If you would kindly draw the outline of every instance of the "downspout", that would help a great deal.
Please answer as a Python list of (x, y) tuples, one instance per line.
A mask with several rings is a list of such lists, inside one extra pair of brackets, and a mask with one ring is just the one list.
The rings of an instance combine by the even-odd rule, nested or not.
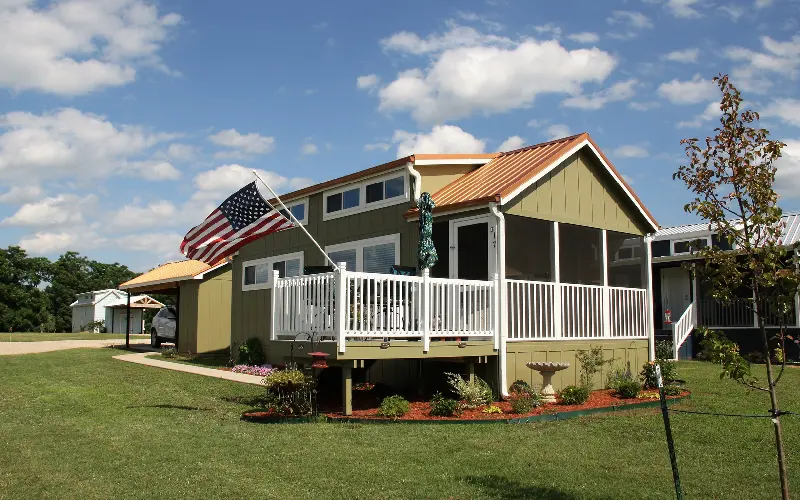
[(505, 219), (503, 214), (498, 208), (496, 203), (489, 203), (490, 210), (497, 220), (496, 243), (496, 251), (500, 290), (499, 289), (500, 305), (499, 310), (500, 324), (498, 358), (501, 396), (508, 397), (507, 366), (507, 350), (506, 346), (507, 332), (507, 292), (505, 267)]
[[(650, 361), (655, 361), (655, 322), (653, 284), (652, 249), (652, 243), (655, 233), (646, 234), (644, 239), (646, 258), (646, 279), (647, 301), (647, 315), (649, 320), (647, 324), (648, 350), (648, 356)], [(672, 347), (676, 350), (676, 345)]]
[(422, 176), (418, 171), (414, 169), (414, 162), (407, 162), (406, 166), (408, 173), (414, 178), (413, 199), (416, 207), (417, 202), (418, 202), (421, 195), (421, 190)]

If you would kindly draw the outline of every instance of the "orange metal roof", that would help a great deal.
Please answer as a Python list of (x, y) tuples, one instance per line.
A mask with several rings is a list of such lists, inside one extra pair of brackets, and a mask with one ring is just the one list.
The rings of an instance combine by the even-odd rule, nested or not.
[[(594, 147), (608, 166), (655, 225), (654, 218), (604, 154), (600, 150), (587, 132), (579, 134), (498, 154), (492, 161), (454, 181), (432, 195), (437, 207), (434, 211), (441, 211), (493, 202), (499, 203), (557, 161), (573, 148), (586, 140)], [(412, 209), (404, 214), (408, 217), (416, 215), (417, 209)]]
[(165, 264), (119, 285), (121, 287), (127, 287), (133, 285), (143, 285), (155, 282), (163, 282), (166, 280), (178, 280), (191, 278), (208, 270), (213, 267), (205, 263), (197, 260), (185, 260)]

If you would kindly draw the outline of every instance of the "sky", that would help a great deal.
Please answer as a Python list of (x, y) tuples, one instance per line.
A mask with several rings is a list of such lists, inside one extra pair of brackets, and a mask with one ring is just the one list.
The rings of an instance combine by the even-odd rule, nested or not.
[(761, 125), (787, 144), (779, 164), (776, 184), (784, 210), (800, 210), (800, 0), (651, 0), (535, 2), (528, 0), (295, 2), (179, 0), (0, 0), (0, 246), (20, 245), (31, 254), (52, 257), (72, 249), (100, 261), (122, 263), (140, 272), (178, 257), (180, 238), (227, 196), (254, 179), (250, 170), (258, 169), (279, 192), (286, 192), (415, 153), (475, 153), (507, 150), (588, 131), (664, 227), (696, 220), (682, 211), (689, 194), (671, 175), (685, 159), (680, 139), (710, 135), (718, 121), (719, 90), (710, 79), (720, 73), (729, 74), (749, 107), (761, 113)]

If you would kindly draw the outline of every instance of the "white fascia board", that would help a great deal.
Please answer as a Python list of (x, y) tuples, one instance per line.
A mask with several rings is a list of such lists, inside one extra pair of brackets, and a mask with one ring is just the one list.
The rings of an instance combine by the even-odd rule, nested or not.
[(427, 159), (415, 160), (414, 164), (419, 166), (438, 165), (484, 165), (494, 159), (492, 158), (464, 158), (462, 159)]

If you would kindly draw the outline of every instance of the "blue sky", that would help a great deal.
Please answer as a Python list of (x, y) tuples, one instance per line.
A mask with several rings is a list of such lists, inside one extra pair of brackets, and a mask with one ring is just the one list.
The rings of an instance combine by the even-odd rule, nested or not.
[(249, 169), (260, 169), (284, 192), (417, 152), (491, 152), (587, 130), (632, 185), (663, 226), (692, 221), (681, 209), (688, 195), (670, 176), (684, 158), (680, 138), (711, 134), (719, 93), (709, 80), (718, 73), (729, 73), (750, 106), (762, 113), (762, 124), (788, 145), (779, 164), (778, 187), (785, 210), (800, 209), (800, 1), (633, 0), (613, 2), (532, 2), (517, 0), (479, 0), (468, 2), (231, 2), (119, 0), (0, 0), (0, 245), (20, 244), (33, 254), (55, 257), (68, 249), (142, 270), (176, 257), (181, 236), (223, 198), (251, 179)]

